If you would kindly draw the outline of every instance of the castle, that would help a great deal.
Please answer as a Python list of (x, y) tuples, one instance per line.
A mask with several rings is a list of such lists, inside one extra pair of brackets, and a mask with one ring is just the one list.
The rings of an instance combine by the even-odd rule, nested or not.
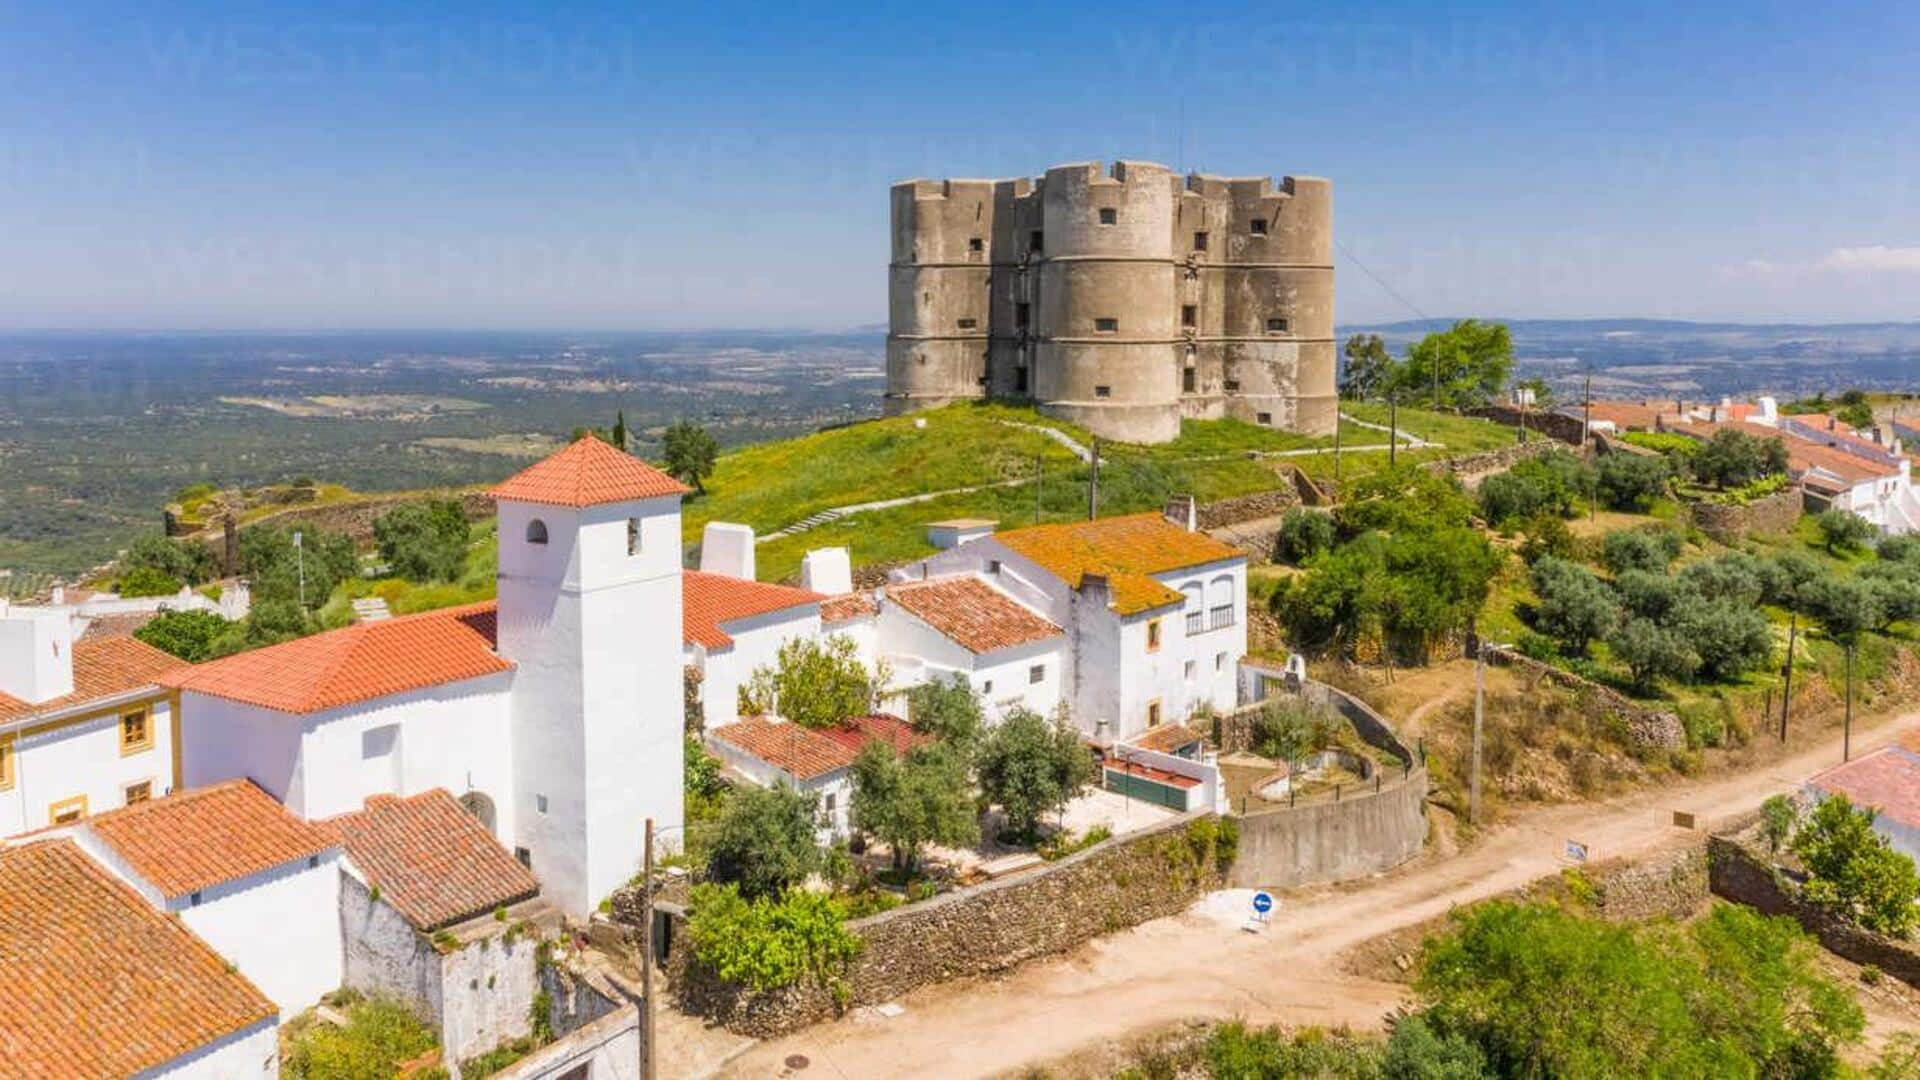
[(892, 187), (886, 410), (890, 415), (979, 398), (1033, 401), (1044, 412), (1116, 440), (1153, 444), (1177, 437), (1181, 418), (1227, 418), (1312, 434), (1331, 433), (1337, 413), (1330, 182), (1315, 178), (1231, 178), (1194, 174), (1181, 178), (1159, 163), (1120, 161), (1107, 170), (1097, 162), (1056, 166), (1039, 179), (906, 181)]

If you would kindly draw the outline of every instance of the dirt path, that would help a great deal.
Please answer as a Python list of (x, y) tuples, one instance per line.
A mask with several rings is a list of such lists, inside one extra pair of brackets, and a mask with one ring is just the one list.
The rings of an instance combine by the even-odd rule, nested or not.
[[(1600, 802), (1541, 807), (1486, 832), (1472, 848), (1452, 858), (1429, 857), (1378, 878), (1283, 897), (1269, 932), (1256, 936), (1194, 913), (1160, 920), (1094, 942), (1066, 956), (1024, 966), (1000, 979), (958, 981), (909, 995), (902, 1015), (886, 1020), (863, 1010), (852, 1017), (758, 1045), (720, 1073), (728, 1077), (798, 1075), (783, 1064), (793, 1054), (808, 1058), (807, 1077), (994, 1076), (1196, 1016), (1243, 1016), (1257, 1022), (1340, 1024), (1372, 1029), (1403, 998), (1403, 987), (1344, 973), (1337, 962), (1341, 952), (1379, 935), (1441, 915), (1451, 907), (1500, 894), (1561, 869), (1564, 841), (1581, 840), (1594, 860), (1643, 855), (1696, 838), (1671, 826), (1672, 810), (1691, 811), (1703, 827), (1753, 809), (1766, 795), (1791, 789), (1808, 775), (1837, 761), (1840, 735), (1835, 731), (1807, 748), (1749, 772), (1668, 786)], [(1918, 711), (1856, 730), (1855, 745), (1861, 751), (1886, 743), (1920, 719)]]

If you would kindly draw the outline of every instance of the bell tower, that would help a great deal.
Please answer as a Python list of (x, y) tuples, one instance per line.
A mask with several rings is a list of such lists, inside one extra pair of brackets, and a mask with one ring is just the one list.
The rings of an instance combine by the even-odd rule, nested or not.
[(646, 817), (664, 831), (683, 823), (682, 625), (680, 499), (689, 490), (656, 468), (589, 436), (496, 486), (498, 520), (498, 649), (516, 665), (511, 699), (517, 847), (558, 907), (580, 918), (640, 870)]

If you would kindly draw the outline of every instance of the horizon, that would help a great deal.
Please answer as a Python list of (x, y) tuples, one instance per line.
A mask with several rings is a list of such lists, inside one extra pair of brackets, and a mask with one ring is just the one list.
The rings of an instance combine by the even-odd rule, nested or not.
[(1075, 6), (998, 13), (844, 12), (832, 19), (730, 6), (687, 11), (586, 4), (560, 11), (503, 3), (389, 15), (375, 9), (199, 4), (161, 16), (142, 6), (98, 4), (0, 14), (0, 122), (13, 136), (0, 160), (0, 328), (133, 332), (359, 331), (702, 332), (747, 326), (836, 333), (885, 321), (888, 187), (909, 177), (1033, 176), (1060, 162), (1133, 158), (1219, 175), (1321, 175), (1334, 182), (1338, 323), (1366, 327), (1454, 312), (1506, 312), (1509, 320), (1640, 318), (1764, 325), (1891, 323), (1920, 318), (1920, 138), (1898, 121), (1900, 104), (1920, 96), (1920, 73), (1905, 61), (1920, 38), (1920, 11), (1892, 4), (1853, 5), (1809, 23), (1799, 7), (1718, 4), (1679, 12), (1648, 4), (1600, 17), (1501, 3), (1220, 11), (1199, 22), (1170, 13)]

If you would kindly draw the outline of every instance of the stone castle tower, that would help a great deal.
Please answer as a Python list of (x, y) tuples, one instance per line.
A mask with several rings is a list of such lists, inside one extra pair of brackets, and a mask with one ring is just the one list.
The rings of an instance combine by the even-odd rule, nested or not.
[(1331, 433), (1337, 415), (1330, 182), (1289, 176), (1276, 188), (1269, 178), (1177, 177), (1161, 164), (1139, 162), (1054, 166), (1041, 179), (906, 181), (892, 187), (886, 411), (890, 415), (982, 397), (1032, 401), (1044, 412), (1082, 425), (1102, 437), (1145, 444), (1176, 438), (1181, 417), (1228, 418), (1313, 434)]

